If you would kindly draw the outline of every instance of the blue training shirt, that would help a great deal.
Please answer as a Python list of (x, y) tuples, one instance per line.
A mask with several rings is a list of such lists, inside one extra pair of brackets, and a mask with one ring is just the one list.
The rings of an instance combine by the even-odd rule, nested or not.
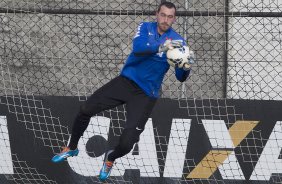
[[(127, 59), (123, 68), (121, 72), (121, 76), (128, 78), (133, 81), (144, 91), (147, 96), (158, 98), (159, 96), (159, 92), (164, 76), (168, 70), (170, 66), (167, 61), (166, 52), (158, 53), (159, 46), (164, 43), (167, 39), (176, 40), (182, 40), (184, 45), (186, 45), (185, 40), (177, 33), (171, 28), (161, 35), (160, 36), (157, 30), (157, 22), (142, 22), (138, 27), (138, 29), (133, 40), (133, 49)], [(189, 74), (190, 70), (186, 71), (180, 68), (175, 68), (175, 74), (177, 79), (181, 82), (185, 81)]]

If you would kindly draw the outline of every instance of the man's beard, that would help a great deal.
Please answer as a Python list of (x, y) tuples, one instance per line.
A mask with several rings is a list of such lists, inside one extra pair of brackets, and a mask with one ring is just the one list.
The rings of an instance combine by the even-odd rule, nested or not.
[(165, 23), (161, 23), (160, 26), (161, 30), (163, 31), (167, 31), (168, 30), (170, 26), (169, 25)]

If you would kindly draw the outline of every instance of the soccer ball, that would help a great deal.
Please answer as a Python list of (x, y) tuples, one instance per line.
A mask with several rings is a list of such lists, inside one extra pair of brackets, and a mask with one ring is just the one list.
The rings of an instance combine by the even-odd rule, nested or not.
[(188, 63), (188, 59), (190, 56), (189, 47), (187, 46), (181, 46), (183, 47), (175, 48), (171, 49), (167, 51), (167, 60), (170, 66), (174, 67), (178, 67), (180, 68), (184, 67), (185, 64), (190, 64)]

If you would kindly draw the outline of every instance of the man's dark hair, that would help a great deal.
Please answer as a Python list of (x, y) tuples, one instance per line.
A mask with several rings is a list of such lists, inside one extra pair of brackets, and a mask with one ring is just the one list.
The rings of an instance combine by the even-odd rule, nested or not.
[(157, 12), (159, 12), (162, 6), (165, 6), (170, 9), (170, 8), (174, 8), (176, 13), (176, 7), (172, 2), (164, 1), (158, 6), (158, 8)]

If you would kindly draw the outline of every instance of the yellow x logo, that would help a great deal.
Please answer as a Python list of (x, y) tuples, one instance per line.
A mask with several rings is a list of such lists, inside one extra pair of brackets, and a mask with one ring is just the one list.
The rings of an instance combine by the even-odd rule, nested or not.
[[(208, 179), (217, 169), (228, 157), (233, 151), (227, 150), (221, 150), (223, 149), (218, 150), (214, 149), (216, 150), (210, 150), (209, 152), (198, 164), (189, 174), (186, 178), (193, 179), (200, 178), (204, 179)], [(258, 123), (258, 121), (236, 121), (233, 125), (228, 131), (231, 137), (233, 143), (236, 148), (241, 142), (254, 128)]]

